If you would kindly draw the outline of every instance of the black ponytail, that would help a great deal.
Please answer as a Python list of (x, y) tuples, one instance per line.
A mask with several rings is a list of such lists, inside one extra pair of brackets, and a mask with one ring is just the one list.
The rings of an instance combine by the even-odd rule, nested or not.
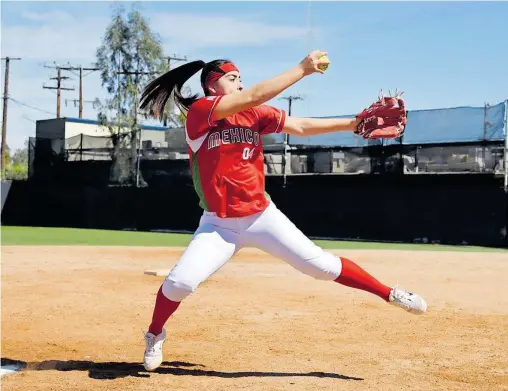
[(206, 63), (200, 60), (187, 63), (171, 70), (160, 76), (148, 84), (143, 90), (140, 101), (140, 109), (147, 109), (152, 116), (162, 121), (164, 117), (164, 107), (173, 92), (175, 102), (183, 112), (188, 111), (191, 105), (199, 98), (199, 94), (194, 94), (188, 97), (183, 97), (181, 91), (183, 86), (194, 74), (203, 69), (200, 79), (206, 96), (209, 94), (206, 85), (207, 76), (212, 72), (216, 72), (225, 73), (218, 67), (231, 61), (220, 59)]
[(181, 109), (188, 111), (189, 107), (199, 98), (197, 94), (186, 97), (182, 97), (181, 90), (184, 84), (195, 74), (206, 66), (205, 62), (199, 60), (187, 63), (171, 70), (160, 76), (148, 84), (143, 90), (140, 101), (140, 108), (148, 110), (154, 117), (162, 121), (164, 116), (164, 108), (173, 91), (175, 100)]

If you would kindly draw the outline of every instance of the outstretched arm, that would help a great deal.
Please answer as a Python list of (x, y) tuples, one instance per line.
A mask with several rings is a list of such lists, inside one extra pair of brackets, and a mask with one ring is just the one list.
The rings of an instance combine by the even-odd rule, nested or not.
[(309, 136), (327, 133), (343, 131), (354, 131), (360, 121), (355, 118), (332, 118), (328, 119), (322, 118), (309, 118), (287, 117), (282, 131), (293, 136)]
[(324, 73), (324, 70), (319, 69), (319, 65), (328, 64), (329, 60), (320, 60), (321, 57), (328, 53), (317, 50), (311, 53), (307, 56), (296, 66), (279, 75), (256, 84), (249, 88), (239, 92), (223, 96), (217, 105), (214, 110), (214, 119), (219, 120), (250, 108), (261, 105), (272, 99), (304, 77), (313, 73)]

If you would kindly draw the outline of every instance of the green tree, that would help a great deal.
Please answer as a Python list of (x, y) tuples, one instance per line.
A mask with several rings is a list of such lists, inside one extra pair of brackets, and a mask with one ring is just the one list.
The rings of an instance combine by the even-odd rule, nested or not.
[(16, 149), (13, 154), (7, 144), (6, 149), (6, 155), (5, 160), (6, 162), (5, 173), (2, 179), (11, 180), (26, 180), (28, 177), (28, 139), (24, 144), (24, 148)]
[[(138, 169), (139, 132), (139, 120), (142, 115), (146, 117), (146, 113), (140, 113), (138, 109), (139, 96), (142, 89), (150, 80), (164, 71), (164, 55), (161, 41), (159, 36), (151, 30), (147, 20), (143, 17), (139, 10), (133, 7), (127, 14), (124, 7), (120, 5), (115, 8), (111, 22), (107, 28), (103, 37), (102, 42), (96, 53), (96, 67), (100, 69), (102, 86), (106, 88), (108, 96), (103, 104), (97, 99), (95, 103), (99, 109), (98, 119), (101, 124), (108, 127), (113, 141), (111, 182), (122, 184), (129, 184), (146, 185)], [(130, 152), (122, 153), (126, 150)]]

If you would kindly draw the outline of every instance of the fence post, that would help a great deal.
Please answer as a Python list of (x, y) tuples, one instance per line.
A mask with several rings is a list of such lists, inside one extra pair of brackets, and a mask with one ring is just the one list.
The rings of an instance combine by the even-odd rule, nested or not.
[(505, 193), (508, 193), (508, 98), (505, 102), (505, 122), (504, 124), (505, 138), (504, 159), (503, 164), (504, 162), (504, 189)]
[(418, 163), (419, 165), (419, 158), (418, 160), (419, 154), (419, 147), (420, 146), (416, 145), (415, 154), (415, 172), (417, 173), (419, 172), (419, 168)]
[(487, 117), (487, 111), (489, 107), (489, 105), (486, 101), (484, 104), (484, 120), (483, 133), (482, 160), (483, 166), (484, 167), (480, 166), (480, 172), (483, 172), (485, 169), (486, 153), (487, 133), (487, 122), (488, 124)]
[(27, 175), (29, 180), (32, 177), (33, 173), (33, 155), (34, 153), (32, 143), (32, 139), (33, 138), (29, 137), (28, 146), (28, 166)]
[(404, 176), (405, 172), (405, 167), (404, 154), (403, 135), (399, 138), (399, 164), (400, 170), (399, 174)]
[(137, 147), (136, 145), (137, 150), (136, 175), (136, 187), (139, 187), (140, 173), (140, 166), (142, 142), (142, 135), (141, 128), (137, 126), (136, 132), (137, 131), (139, 131), (138, 143)]

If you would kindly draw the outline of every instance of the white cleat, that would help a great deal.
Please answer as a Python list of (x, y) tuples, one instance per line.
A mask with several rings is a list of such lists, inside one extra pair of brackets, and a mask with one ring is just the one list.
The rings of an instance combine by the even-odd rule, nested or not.
[(164, 328), (160, 334), (156, 336), (151, 333), (146, 333), (145, 336), (146, 346), (144, 354), (144, 368), (148, 371), (152, 371), (158, 368), (161, 364), (163, 360), (163, 355), (162, 348), (167, 334)]
[(426, 312), (427, 308), (427, 304), (425, 300), (420, 296), (416, 294), (394, 287), (391, 291), (389, 297), (389, 303), (404, 309), (409, 312), (413, 314), (422, 314)]

